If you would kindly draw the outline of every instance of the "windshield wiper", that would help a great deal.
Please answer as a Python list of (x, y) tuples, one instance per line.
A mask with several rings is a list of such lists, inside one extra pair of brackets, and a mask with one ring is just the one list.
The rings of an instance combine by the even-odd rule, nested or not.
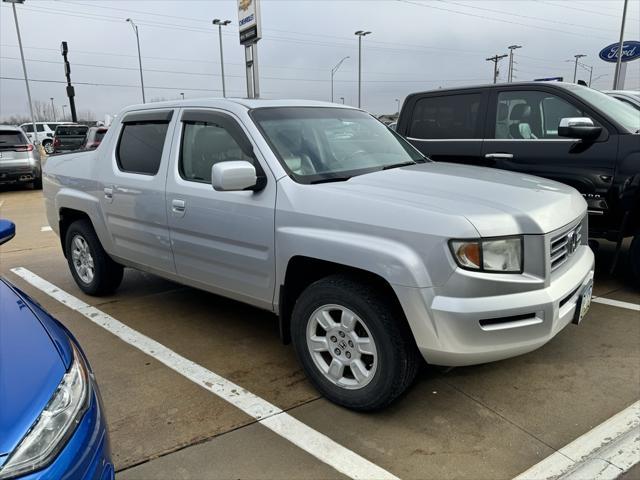
[(414, 161), (406, 161), (408, 162), (404, 162), (393, 164), (387, 165), (382, 168), (382, 170), (386, 170), (390, 169), (395, 168), (412, 165), (414, 165), (418, 163)]
[(309, 182), (311, 184), (315, 184), (326, 183), (335, 182), (346, 181), (353, 177), (347, 176), (333, 176), (335, 177), (331, 177), (323, 178)]

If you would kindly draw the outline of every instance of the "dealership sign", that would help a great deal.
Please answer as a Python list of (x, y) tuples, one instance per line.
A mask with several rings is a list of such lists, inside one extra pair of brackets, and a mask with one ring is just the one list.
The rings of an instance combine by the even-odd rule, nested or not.
[[(640, 41), (626, 41), (623, 43), (622, 62), (628, 62), (640, 58)], [(607, 62), (616, 63), (618, 58), (619, 43), (614, 43), (601, 50), (599, 54), (599, 58)]]
[(255, 43), (261, 38), (260, 17), (259, 0), (238, 0), (238, 11), (239, 21), (240, 43), (243, 45), (249, 45)]

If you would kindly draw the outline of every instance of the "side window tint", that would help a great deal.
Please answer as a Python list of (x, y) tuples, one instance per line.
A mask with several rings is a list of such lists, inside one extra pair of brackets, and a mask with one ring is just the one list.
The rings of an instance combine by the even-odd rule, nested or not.
[(254, 159), (244, 151), (236, 139), (238, 135), (243, 135), (238, 127), (229, 129), (230, 121), (218, 122), (212, 119), (212, 121), (184, 121), (179, 169), (181, 177), (187, 180), (207, 183), (211, 183), (211, 170), (213, 165), (220, 162), (244, 160), (254, 163)]
[(562, 118), (573, 117), (585, 117), (584, 113), (565, 100), (555, 95), (539, 91), (510, 91), (499, 93), (498, 98), (495, 129), (495, 139), (524, 139), (528, 140), (558, 138), (558, 127)]
[(43, 132), (45, 131), (44, 126), (45, 125), (40, 124), (36, 124), (37, 133), (38, 132)]
[(481, 138), (478, 118), (481, 100), (481, 94), (463, 94), (438, 97), (427, 97), (418, 100), (415, 106), (409, 133), (410, 137), (421, 139), (470, 139)]
[(154, 175), (158, 172), (161, 160), (163, 148), (168, 127), (168, 122), (136, 122), (124, 124), (119, 141), (116, 155), (119, 169), (126, 172), (150, 175)]

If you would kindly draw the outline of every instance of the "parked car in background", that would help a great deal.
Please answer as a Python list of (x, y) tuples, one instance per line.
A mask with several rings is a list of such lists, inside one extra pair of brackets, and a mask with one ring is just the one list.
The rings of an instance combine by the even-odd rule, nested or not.
[[(38, 140), (41, 142), (44, 149), (47, 154), (53, 153), (53, 139), (55, 130), (58, 125), (73, 124), (72, 122), (35, 122)], [(33, 123), (28, 122), (21, 125), (20, 126), (25, 132), (32, 143), (36, 140), (33, 134)]]
[(611, 90), (602, 92), (605, 93), (621, 101), (630, 105), (636, 109), (640, 111), (640, 91), (630, 90)]
[(33, 184), (34, 188), (42, 188), (42, 177), (40, 153), (29, 140), (24, 132), (21, 128), (13, 126), (0, 125), (0, 185), (5, 184)]
[(82, 291), (93, 296), (111, 293), (119, 286), (126, 265), (278, 313), (283, 340), (292, 340), (303, 368), (317, 389), (337, 404), (360, 410), (382, 409), (413, 383), (422, 356), (431, 364), (455, 366), (488, 362), (523, 354), (542, 346), (571, 322), (580, 323), (589, 307), (595, 258), (587, 245), (587, 204), (575, 189), (557, 182), (521, 174), (428, 161), (405, 140), (365, 111), (322, 102), (275, 100), (221, 99), (156, 103), (127, 108), (112, 125), (99, 149), (50, 157), (45, 166), (44, 194), (48, 223), (60, 237), (72, 276)]
[(423, 153), (434, 160), (492, 167), (541, 176), (571, 185), (581, 192), (589, 206), (589, 235), (594, 238), (602, 238), (617, 242), (618, 247), (611, 269), (615, 267), (623, 238), (632, 237), (631, 261), (635, 274), (640, 277), (640, 114), (633, 107), (608, 95), (584, 86), (559, 82), (527, 82), (430, 91), (411, 94), (405, 101), (399, 118), (398, 131)]
[(89, 127), (85, 125), (69, 124), (71, 125), (60, 125), (56, 127), (53, 143), (53, 153), (63, 153), (81, 149), (84, 145), (87, 133)]
[(80, 149), (91, 150), (97, 148), (100, 144), (104, 136), (107, 132), (109, 128), (103, 127), (90, 127), (87, 131), (84, 142)]
[[(107, 431), (98, 388), (86, 357), (72, 334), (26, 294), (4, 279), (0, 278), (0, 383), (2, 390), (0, 397), (0, 479), (55, 479), (112, 480), (114, 476)], [(0, 220), (0, 244), (7, 242), (15, 234), (15, 226), (7, 220)]]

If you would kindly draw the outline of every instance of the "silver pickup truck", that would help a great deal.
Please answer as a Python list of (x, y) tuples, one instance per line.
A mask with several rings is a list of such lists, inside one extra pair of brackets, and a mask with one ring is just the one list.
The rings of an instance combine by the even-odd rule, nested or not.
[(180, 101), (128, 107), (121, 113), (97, 150), (51, 157), (44, 169), (44, 192), (48, 222), (58, 234), (73, 277), (83, 292), (95, 295), (111, 294), (121, 282), (124, 267), (132, 267), (277, 313), (284, 342), (292, 341), (305, 372), (319, 391), (334, 402), (357, 410), (382, 408), (401, 394), (412, 382), (423, 357), (430, 364), (456, 366), (494, 361), (530, 352), (546, 343), (568, 324), (582, 321), (591, 300), (594, 258), (587, 244), (586, 203), (577, 191), (559, 183), (521, 174), (428, 161), (401, 137), (361, 110), (319, 102), (228, 99)]

